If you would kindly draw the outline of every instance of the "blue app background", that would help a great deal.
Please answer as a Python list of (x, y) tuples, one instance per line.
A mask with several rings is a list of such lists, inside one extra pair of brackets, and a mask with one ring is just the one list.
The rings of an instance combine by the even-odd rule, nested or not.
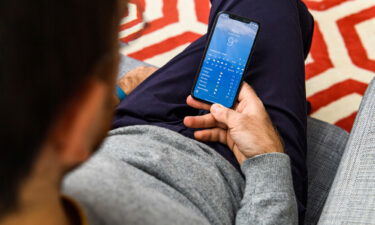
[(201, 68), (194, 90), (194, 96), (200, 99), (213, 103), (218, 103), (227, 107), (231, 107), (234, 101), (250, 54), (259, 26), (254, 22), (246, 23), (229, 18), (229, 14), (221, 14), (218, 19), (217, 24)]

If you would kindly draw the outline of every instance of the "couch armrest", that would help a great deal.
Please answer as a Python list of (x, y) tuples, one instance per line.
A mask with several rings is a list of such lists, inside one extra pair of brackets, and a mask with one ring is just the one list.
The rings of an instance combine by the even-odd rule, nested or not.
[(348, 133), (342, 129), (334, 125), (308, 117), (307, 124), (307, 155), (308, 183), (308, 195), (305, 219), (305, 225), (315, 225), (317, 224), (336, 174), (339, 165), (349, 137)]
[(363, 99), (353, 128), (351, 133), (345, 150), (334, 181), (318, 224), (375, 224), (375, 133), (375, 78), (369, 86)]

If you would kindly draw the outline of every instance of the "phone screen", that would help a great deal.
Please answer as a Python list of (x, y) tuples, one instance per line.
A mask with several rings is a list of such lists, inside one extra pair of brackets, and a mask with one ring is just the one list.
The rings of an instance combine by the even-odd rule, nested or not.
[(239, 88), (252, 50), (259, 27), (257, 23), (248, 20), (245, 22), (239, 19), (232, 19), (230, 15), (222, 12), (218, 17), (213, 33), (211, 35), (211, 39), (206, 51), (192, 94), (196, 98), (211, 103), (217, 103), (229, 108), (232, 107), (236, 99)]

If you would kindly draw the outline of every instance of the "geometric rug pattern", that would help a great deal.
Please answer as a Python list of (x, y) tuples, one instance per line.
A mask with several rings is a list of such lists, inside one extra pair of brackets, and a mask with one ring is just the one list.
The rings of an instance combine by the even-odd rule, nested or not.
[[(306, 86), (308, 99), (312, 104), (312, 112), (311, 116), (330, 123), (335, 124), (349, 131), (352, 127), (360, 102), (368, 84), (375, 75), (375, 0), (304, 0), (316, 21), (312, 47), (306, 62)], [(158, 66), (162, 66), (185, 48), (192, 42), (207, 32), (207, 24), (210, 6), (210, 0), (130, 0), (127, 11), (121, 23), (119, 37), (122, 42), (127, 44), (120, 50), (123, 54), (149, 63)]]

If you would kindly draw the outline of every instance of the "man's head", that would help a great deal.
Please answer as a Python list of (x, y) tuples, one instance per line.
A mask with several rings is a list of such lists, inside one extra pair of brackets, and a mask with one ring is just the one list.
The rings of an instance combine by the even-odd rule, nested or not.
[(117, 28), (120, 12), (117, 0), (67, 0), (61, 1), (39, 0), (34, 1), (22, 0), (2, 0), (0, 4), (0, 126), (1, 147), (0, 154), (0, 218), (10, 212), (16, 210), (22, 197), (22, 190), (34, 177), (42, 164), (52, 171), (44, 171), (47, 177), (50, 172), (61, 177), (65, 172), (86, 160), (92, 151), (102, 140), (109, 127), (112, 93), (115, 81), (117, 62)]

